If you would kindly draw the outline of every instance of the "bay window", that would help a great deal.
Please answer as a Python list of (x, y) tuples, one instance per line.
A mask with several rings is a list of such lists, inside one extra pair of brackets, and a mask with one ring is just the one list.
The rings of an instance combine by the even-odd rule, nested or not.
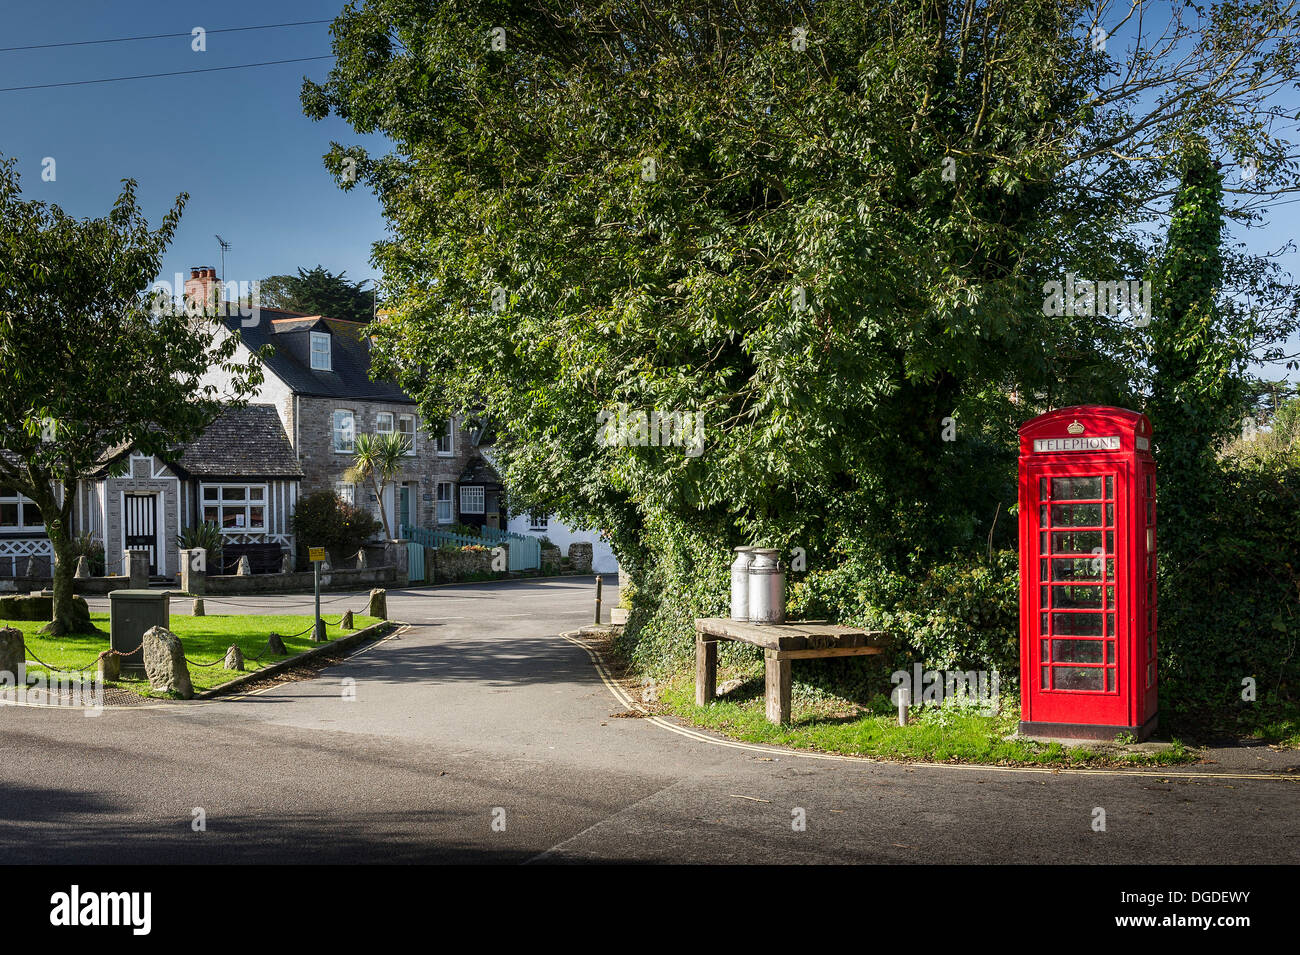
[(225, 533), (266, 532), (266, 485), (231, 485), (227, 484), (213, 485), (206, 484), (201, 487), (202, 516), (204, 523), (214, 523)]

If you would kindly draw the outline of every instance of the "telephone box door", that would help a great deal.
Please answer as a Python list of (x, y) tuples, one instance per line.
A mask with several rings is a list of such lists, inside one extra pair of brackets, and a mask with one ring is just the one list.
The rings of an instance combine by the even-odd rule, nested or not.
[(1030, 542), (1034, 586), (1028, 588), (1031, 619), (1037, 619), (1036, 638), (1029, 643), (1030, 671), (1036, 683), (1032, 691), (1032, 722), (1077, 724), (1083, 722), (1111, 725), (1128, 725), (1127, 677), (1119, 639), (1127, 623), (1124, 589), (1117, 586), (1117, 570), (1121, 570), (1127, 545), (1123, 504), (1126, 489), (1124, 469), (1115, 463), (1081, 461), (1068, 467), (1029, 468), (1030, 493), (1038, 530)]

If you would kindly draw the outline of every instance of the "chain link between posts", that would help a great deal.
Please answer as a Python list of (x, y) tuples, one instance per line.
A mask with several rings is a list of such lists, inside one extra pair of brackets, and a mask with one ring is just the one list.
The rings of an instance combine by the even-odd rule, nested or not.
[[(79, 668), (65, 667), (54, 667), (39, 658), (24, 639), (23, 648), (25, 657), (52, 673), (81, 673), (99, 665), (100, 658), (107, 655), (122, 657), (132, 656), (143, 649), (143, 642), (131, 651), (121, 651), (111, 648), (101, 652), (91, 663)], [(182, 644), (182, 656), (188, 666), (203, 668), (224, 664), (225, 656), (208, 663), (199, 663), (188, 658)], [(315, 621), (305, 629), (295, 634), (281, 635), (281, 639), (290, 639), (305, 635), (315, 630)], [(269, 637), (266, 647), (259, 656), (246, 655), (244, 659), (259, 663), (270, 650)], [(322, 615), (321, 620), (329, 626), (341, 626), (343, 616), (349, 612), (354, 615), (362, 614), (363, 610), (345, 611), (337, 623), (330, 624)]]

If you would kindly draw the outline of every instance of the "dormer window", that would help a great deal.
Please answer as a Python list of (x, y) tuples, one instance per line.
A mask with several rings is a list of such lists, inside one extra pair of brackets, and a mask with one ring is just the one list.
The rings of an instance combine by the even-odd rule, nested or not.
[(311, 368), (315, 370), (332, 370), (331, 352), (331, 337), (328, 333), (316, 332), (310, 332)]

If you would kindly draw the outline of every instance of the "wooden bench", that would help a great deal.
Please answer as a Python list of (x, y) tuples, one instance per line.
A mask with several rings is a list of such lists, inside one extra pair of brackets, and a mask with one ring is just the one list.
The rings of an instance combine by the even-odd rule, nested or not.
[(720, 618), (700, 618), (695, 620), (696, 634), (696, 704), (703, 706), (716, 697), (717, 644), (721, 640), (730, 640), (762, 647), (765, 652), (766, 716), (769, 721), (778, 724), (789, 723), (791, 715), (791, 664), (793, 660), (878, 654), (884, 652), (887, 642), (887, 633), (821, 622), (790, 621), (784, 624), (757, 624)]

